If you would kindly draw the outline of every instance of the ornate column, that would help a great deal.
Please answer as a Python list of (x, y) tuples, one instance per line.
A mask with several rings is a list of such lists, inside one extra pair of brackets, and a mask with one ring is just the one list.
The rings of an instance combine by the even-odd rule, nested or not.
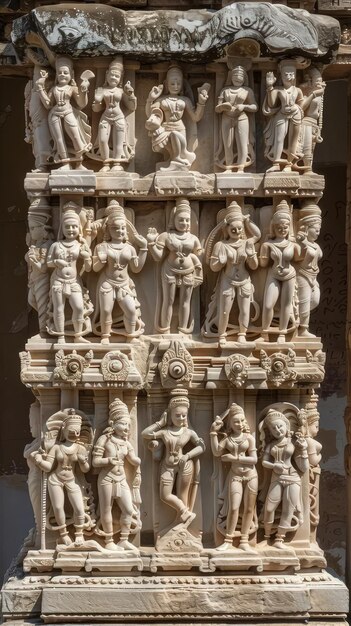
[(26, 88), (27, 127), (35, 161), (24, 182), (28, 198), (28, 241), (29, 303), (38, 313), (39, 334), (30, 338), (21, 358), (21, 377), (36, 397), (37, 428), (34, 442), (26, 450), (36, 527), (21, 554), (17, 572), (3, 587), (5, 619), (23, 623), (31, 617), (45, 623), (80, 623), (177, 621), (197, 623), (300, 622), (343, 624), (348, 607), (346, 586), (325, 571), (326, 561), (317, 541), (321, 447), (318, 441), (318, 387), (325, 374), (322, 341), (309, 331), (310, 316), (319, 303), (318, 274), (322, 251), (318, 243), (324, 178), (313, 172), (314, 150), (322, 135), (324, 89), (323, 70), (333, 59), (340, 33), (337, 21), (279, 5), (240, 2), (217, 11), (125, 11), (101, 4), (59, 5), (38, 8), (14, 23), (13, 42), (33, 62), (33, 78)]

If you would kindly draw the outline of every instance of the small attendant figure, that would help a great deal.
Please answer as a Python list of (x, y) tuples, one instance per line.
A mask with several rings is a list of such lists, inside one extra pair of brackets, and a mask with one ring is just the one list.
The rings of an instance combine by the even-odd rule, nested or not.
[(316, 309), (320, 301), (320, 289), (317, 279), (319, 272), (319, 262), (322, 258), (322, 251), (316, 241), (320, 233), (321, 225), (321, 209), (316, 205), (307, 201), (299, 212), (298, 231), (297, 240), (300, 246), (301, 251), (300, 260), (296, 265), (297, 275), (297, 283), (299, 307), (299, 324), (298, 335), (302, 337), (315, 337), (309, 330), (310, 314), (312, 310)]
[(29, 249), (25, 256), (28, 267), (28, 303), (38, 312), (39, 329), (41, 334), (46, 332), (47, 317), (50, 287), (50, 279), (49, 270), (47, 265), (48, 253), (53, 243), (53, 233), (49, 223), (49, 216), (47, 212), (36, 210), (28, 213), (28, 224), (29, 232), (27, 241)]

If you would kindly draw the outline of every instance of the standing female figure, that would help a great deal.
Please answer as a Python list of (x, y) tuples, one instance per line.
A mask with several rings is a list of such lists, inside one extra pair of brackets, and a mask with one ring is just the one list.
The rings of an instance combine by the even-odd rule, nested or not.
[(290, 423), (287, 417), (279, 411), (274, 409), (269, 409), (259, 428), (261, 436), (263, 455), (262, 466), (271, 472), (270, 481), (264, 505), (263, 517), (266, 541), (270, 539), (275, 519), (275, 512), (281, 505), (281, 511), (273, 547), (283, 548), (286, 533), (296, 530), (303, 522), (303, 517), (301, 501), (301, 479), (298, 470), (302, 473), (308, 471), (309, 465), (306, 439), (298, 431), (293, 435), (290, 429)]
[[(211, 336), (213, 332), (212, 328), (216, 326), (220, 344), (225, 345), (230, 315), (235, 299), (237, 299), (239, 312), (238, 321), (239, 328), (238, 337), (238, 342), (245, 342), (250, 316), (250, 305), (253, 300), (253, 288), (248, 268), (255, 270), (258, 266), (258, 259), (254, 244), (260, 239), (261, 235), (259, 228), (251, 221), (249, 215), (243, 216), (240, 206), (234, 201), (225, 209), (219, 212), (217, 218), (218, 223), (216, 227), (210, 234), (205, 246), (206, 260), (209, 264), (212, 271), (220, 272), (215, 289), (207, 313), (204, 326), (204, 336)], [(222, 230), (223, 238), (213, 245), (216, 235)], [(246, 231), (249, 237), (245, 239)]]
[(106, 74), (105, 84), (97, 89), (96, 88), (92, 110), (96, 112), (104, 111), (100, 119), (98, 133), (98, 138), (99, 156), (103, 163), (101, 170), (103, 172), (119, 170), (123, 169), (121, 163), (126, 163), (131, 159), (134, 154), (134, 149), (127, 143), (127, 124), (125, 116), (122, 110), (121, 105), (128, 111), (131, 112), (136, 110), (137, 100), (134, 94), (134, 90), (129, 81), (125, 84), (123, 88), (120, 86), (123, 74), (123, 62), (122, 57), (116, 57), (110, 64)]
[[(108, 343), (111, 332), (131, 338), (136, 337), (143, 333), (144, 324), (141, 319), (140, 307), (133, 282), (129, 275), (129, 270), (138, 274), (143, 268), (147, 254), (147, 241), (139, 235), (132, 224), (127, 220), (123, 209), (117, 201), (111, 201), (109, 205), (103, 227), (105, 242), (96, 246), (93, 261), (93, 269), (97, 272), (102, 271), (99, 278), (97, 288), (97, 302), (94, 320), (94, 332), (102, 335), (101, 343)], [(128, 240), (128, 230), (139, 250), (138, 254), (133, 245)], [(115, 304), (119, 306), (119, 312), (114, 312)]]
[[(139, 530), (141, 526), (139, 513), (140, 497), (136, 497), (136, 491), (139, 495), (139, 489), (134, 488), (135, 479), (140, 475), (139, 468), (141, 461), (136, 455), (132, 445), (129, 441), (130, 429), (130, 418), (127, 406), (120, 399), (115, 399), (109, 406), (109, 426), (97, 441), (93, 451), (93, 466), (100, 469), (98, 481), (100, 520), (105, 539), (106, 550), (137, 550), (135, 546), (128, 541), (130, 533)], [(118, 528), (114, 527), (112, 513), (114, 502), (118, 505), (120, 512)], [(116, 545), (113, 541), (113, 535), (119, 531), (119, 540)], [(134, 478), (128, 470), (128, 464), (134, 468)]]
[(304, 165), (303, 170), (308, 172), (312, 171), (314, 151), (317, 143), (321, 143), (323, 140), (321, 133), (323, 118), (323, 100), (326, 83), (322, 81), (322, 76), (317, 67), (309, 67), (304, 74), (305, 82), (302, 86), (302, 90), (304, 95), (304, 100), (302, 104), (302, 108), (304, 112), (299, 140), (300, 148)]
[[(76, 342), (82, 341), (82, 336), (88, 333), (91, 329), (89, 316), (92, 312), (92, 306), (90, 302), (85, 296), (85, 291), (77, 267), (78, 261), (82, 259), (84, 271), (90, 271), (92, 263), (92, 257), (90, 249), (81, 235), (81, 225), (79, 216), (77, 212), (78, 206), (73, 203), (67, 203), (63, 209), (58, 242), (53, 243), (49, 251), (47, 262), (48, 267), (54, 268), (51, 278), (50, 298), (51, 302), (51, 317), (48, 324), (48, 333), (59, 336), (59, 341), (64, 342), (64, 334), (73, 335)], [(71, 319), (66, 319), (65, 307), (68, 302), (72, 310)], [(72, 326), (73, 330), (66, 329)]]
[(28, 213), (28, 226), (29, 230), (28, 243), (29, 249), (25, 256), (28, 267), (28, 303), (37, 311), (38, 315), (39, 327), (40, 333), (44, 333), (46, 329), (48, 305), (50, 286), (50, 278), (47, 263), (48, 253), (53, 243), (53, 235), (52, 230), (48, 224), (49, 217), (47, 212), (39, 212)]
[[(246, 551), (252, 550), (249, 544), (249, 534), (255, 530), (254, 519), (255, 507), (258, 488), (258, 480), (256, 468), (257, 458), (255, 439), (250, 433), (243, 409), (234, 402), (222, 417), (217, 416), (212, 425), (210, 433), (212, 453), (222, 461), (221, 462), (230, 464), (230, 469), (219, 497), (223, 504), (218, 514), (219, 529), (223, 534), (222, 521), (225, 517), (225, 536), (224, 543), (217, 549), (223, 551), (231, 548), (238, 527), (239, 515), (241, 513), (241, 523), (239, 548)], [(224, 418), (227, 422), (226, 433), (219, 438), (219, 432), (224, 426)]]
[(205, 444), (188, 425), (188, 413), (190, 404), (187, 396), (178, 396), (171, 399), (168, 405), (168, 409), (164, 412), (159, 421), (149, 426), (142, 432), (142, 436), (150, 442), (149, 447), (156, 457), (161, 451), (160, 474), (160, 500), (176, 510), (177, 515), (175, 522), (189, 525), (195, 519), (196, 515), (193, 509), (195, 502), (200, 470), (199, 455), (205, 451)]
[[(77, 163), (77, 169), (85, 169), (82, 165), (83, 156), (91, 147), (91, 129), (89, 125), (87, 116), (79, 110), (85, 108), (88, 103), (88, 97), (89, 79), (95, 76), (89, 71), (82, 73), (80, 88), (76, 84), (74, 78), (73, 63), (71, 59), (66, 57), (56, 57), (56, 74), (55, 85), (47, 92), (45, 88), (45, 83), (48, 76), (48, 72), (42, 71), (40, 77), (35, 81), (43, 104), (49, 111), (48, 119), (49, 129), (54, 142), (55, 155), (54, 159), (55, 163), (62, 163), (61, 169), (71, 169), (71, 163)], [(71, 100), (75, 101), (79, 109), (72, 106)]]
[(271, 220), (270, 237), (261, 246), (259, 261), (261, 267), (268, 267), (263, 298), (262, 319), (262, 336), (268, 340), (268, 335), (274, 315), (274, 308), (279, 300), (279, 329), (278, 342), (284, 342), (287, 329), (292, 312), (296, 280), (296, 271), (291, 262), (299, 260), (300, 248), (289, 236), (291, 221), (291, 216), (287, 202), (283, 200), (278, 206)]
[(300, 211), (300, 218), (298, 222), (298, 233), (297, 237), (301, 250), (300, 261), (296, 264), (297, 274), (297, 283), (299, 307), (299, 324), (298, 335), (304, 337), (315, 337), (309, 331), (310, 312), (319, 306), (320, 298), (320, 289), (317, 279), (319, 272), (318, 262), (322, 259), (322, 251), (316, 241), (320, 233), (321, 225), (321, 209), (315, 204), (307, 203)]
[(255, 159), (253, 119), (251, 115), (257, 111), (258, 107), (252, 90), (248, 85), (248, 77), (245, 69), (241, 66), (236, 66), (231, 72), (231, 85), (226, 86), (220, 93), (215, 111), (221, 115), (221, 127), (219, 141), (219, 147), (215, 159), (218, 166), (228, 170), (234, 170), (238, 172), (243, 172), (245, 167), (247, 167), (253, 163)]
[(192, 333), (194, 322), (191, 312), (191, 302), (193, 290), (203, 282), (202, 263), (199, 258), (202, 252), (201, 244), (198, 238), (190, 232), (191, 218), (191, 210), (189, 201), (184, 198), (177, 198), (176, 204), (171, 213), (168, 230), (160, 234), (153, 228), (149, 228), (147, 236), (148, 246), (154, 260), (162, 263), (160, 277), (162, 297), (162, 304), (157, 306), (155, 326), (158, 333), (170, 333), (173, 313), (173, 308), (177, 287), (179, 288), (178, 331), (187, 334)]
[(65, 509), (65, 493), (73, 509), (73, 521), (75, 529), (75, 545), (82, 545), (84, 541), (83, 530), (88, 525), (81, 484), (77, 475), (77, 465), (84, 474), (90, 470), (90, 461), (87, 447), (79, 441), (82, 424), (82, 415), (76, 413), (74, 409), (66, 409), (51, 416), (47, 423), (48, 430), (57, 428), (57, 440), (47, 453), (41, 449), (30, 454), (39, 468), (48, 474), (48, 491), (52, 508), (57, 525), (53, 529), (59, 532), (61, 542), (68, 546), (72, 544), (67, 528), (68, 524)]
[(167, 160), (159, 165), (165, 165), (164, 169), (178, 169), (182, 166), (188, 170), (195, 159), (195, 150), (197, 146), (197, 134), (196, 125), (203, 117), (205, 105), (207, 101), (210, 86), (207, 82), (198, 88), (198, 102), (195, 108), (193, 103), (191, 90), (189, 88), (189, 95), (185, 95), (183, 72), (178, 66), (172, 64), (168, 70), (164, 85), (154, 86), (150, 92), (146, 104), (146, 114), (148, 118), (146, 122), (146, 127), (150, 132), (152, 140), (152, 149), (156, 152), (162, 152)]

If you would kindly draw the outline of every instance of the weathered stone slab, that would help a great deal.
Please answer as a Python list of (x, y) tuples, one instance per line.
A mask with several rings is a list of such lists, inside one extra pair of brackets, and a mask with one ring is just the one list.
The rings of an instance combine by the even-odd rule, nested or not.
[(128, 12), (111, 6), (78, 4), (72, 5), (56, 5), (36, 8), (29, 15), (14, 21), (13, 40), (16, 45), (23, 45), (26, 37), (35, 35), (56, 54), (68, 54), (74, 57), (83, 56), (95, 57), (98, 49), (101, 55), (125, 54), (138, 59), (142, 56), (149, 60), (162, 60), (205, 61), (220, 57), (225, 46), (244, 37), (253, 38), (272, 53), (290, 52), (305, 53), (316, 58), (329, 58), (337, 49), (340, 36), (340, 27), (337, 21), (326, 16), (316, 16), (298, 9), (292, 9), (287, 6), (256, 2), (239, 2), (228, 5), (215, 13), (205, 10), (193, 9), (189, 11)]

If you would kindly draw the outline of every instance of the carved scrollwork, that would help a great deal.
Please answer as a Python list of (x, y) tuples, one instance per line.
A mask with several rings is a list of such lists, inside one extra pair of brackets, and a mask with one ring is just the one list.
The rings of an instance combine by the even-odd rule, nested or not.
[(250, 365), (249, 359), (243, 355), (239, 354), (232, 354), (227, 360), (225, 366), (225, 372), (228, 379), (234, 386), (240, 388), (244, 386), (247, 380), (249, 371)]
[(161, 380), (163, 387), (170, 388), (174, 387), (180, 384), (183, 385), (187, 383), (190, 384), (193, 376), (194, 368), (192, 357), (186, 349), (181, 341), (173, 341), (169, 349), (164, 354), (161, 362), (159, 366)]
[(125, 381), (127, 379), (130, 369), (130, 361), (126, 355), (119, 351), (112, 351), (107, 353), (106, 353), (101, 362), (100, 369), (103, 376), (104, 381), (121, 382)]
[(56, 366), (53, 374), (54, 380), (61, 382), (68, 382), (73, 387), (77, 385), (82, 379), (83, 372), (89, 367), (94, 355), (92, 350), (90, 350), (83, 356), (79, 355), (76, 350), (69, 354), (65, 355), (63, 350), (59, 350), (55, 356), (55, 360)]
[(295, 359), (296, 355), (293, 350), (289, 349), (287, 354), (280, 352), (274, 353), (270, 356), (263, 350), (260, 351), (260, 366), (266, 371), (267, 381), (275, 387), (279, 387), (284, 383), (292, 387), (297, 377), (296, 371), (292, 369), (295, 364)]

